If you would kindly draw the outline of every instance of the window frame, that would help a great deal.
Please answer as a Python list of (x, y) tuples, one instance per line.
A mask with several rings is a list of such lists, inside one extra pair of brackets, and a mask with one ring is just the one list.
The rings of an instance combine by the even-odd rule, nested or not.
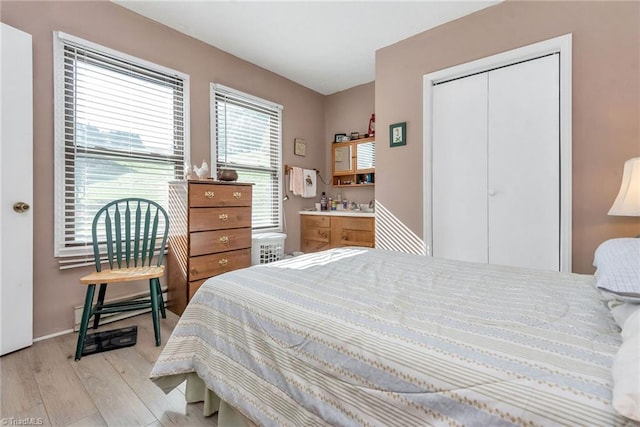
[(183, 160), (189, 160), (190, 144), (190, 118), (189, 99), (190, 89), (189, 75), (184, 73), (98, 44), (60, 31), (53, 31), (54, 102), (54, 257), (59, 258), (60, 269), (89, 265), (93, 263), (93, 248), (90, 241), (88, 245), (68, 245), (65, 236), (65, 192), (66, 188), (65, 153), (65, 132), (67, 128), (65, 121), (65, 102), (66, 98), (65, 89), (65, 44), (74, 44), (98, 52), (103, 55), (160, 73), (174, 76), (182, 80), (183, 120)]
[[(256, 234), (272, 232), (283, 232), (284, 214), (283, 196), (284, 192), (283, 167), (283, 158), (282, 135), (283, 120), (282, 115), (283, 106), (273, 102), (226, 86), (218, 83), (210, 83), (210, 97), (211, 159), (212, 176), (216, 178), (218, 165), (217, 154), (217, 145), (218, 137), (217, 132), (216, 109), (216, 93), (223, 93), (239, 98), (248, 103), (252, 103), (260, 107), (270, 109), (278, 113), (279, 126), (277, 134), (277, 166), (273, 171), (276, 175), (276, 180), (278, 187), (275, 197), (278, 208), (278, 216), (277, 225), (269, 228), (256, 228), (252, 220), (252, 232)], [(271, 169), (269, 168), (260, 168), (256, 167), (254, 170), (263, 172)], [(242, 169), (252, 169), (248, 167)]]

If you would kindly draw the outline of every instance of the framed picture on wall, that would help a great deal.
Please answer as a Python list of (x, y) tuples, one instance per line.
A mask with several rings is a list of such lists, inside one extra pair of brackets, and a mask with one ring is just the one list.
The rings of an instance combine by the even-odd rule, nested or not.
[(300, 156), (306, 156), (306, 141), (303, 139), (299, 138), (295, 138), (294, 141), (294, 154)]
[(406, 140), (406, 122), (401, 122), (403, 123), (398, 123), (390, 125), (390, 134), (389, 138), (390, 142), (390, 147), (400, 146), (402, 145), (406, 145), (407, 141)]

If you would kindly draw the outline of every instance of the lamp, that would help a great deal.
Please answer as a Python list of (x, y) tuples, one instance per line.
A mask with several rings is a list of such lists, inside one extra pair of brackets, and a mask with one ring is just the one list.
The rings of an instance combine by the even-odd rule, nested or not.
[(636, 157), (626, 161), (624, 165), (622, 181), (619, 192), (613, 204), (608, 213), (609, 215), (624, 216), (640, 216), (640, 157)]

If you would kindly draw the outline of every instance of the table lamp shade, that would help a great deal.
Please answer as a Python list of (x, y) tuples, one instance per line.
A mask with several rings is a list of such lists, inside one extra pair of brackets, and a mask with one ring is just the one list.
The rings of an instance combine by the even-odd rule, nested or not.
[(608, 213), (609, 215), (626, 216), (640, 216), (640, 156), (626, 161), (624, 165), (622, 181), (619, 192), (611, 208)]

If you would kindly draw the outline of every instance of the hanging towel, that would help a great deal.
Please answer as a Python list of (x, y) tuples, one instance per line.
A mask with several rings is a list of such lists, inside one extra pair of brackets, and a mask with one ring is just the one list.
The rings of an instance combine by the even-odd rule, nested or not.
[(316, 198), (316, 186), (317, 188), (316, 181), (317, 181), (316, 174), (316, 169), (303, 169), (304, 181), (304, 185), (302, 195), (303, 198)]
[(304, 180), (304, 172), (302, 168), (296, 167), (292, 167), (290, 173), (290, 190), (294, 195), (302, 197), (305, 185)]

